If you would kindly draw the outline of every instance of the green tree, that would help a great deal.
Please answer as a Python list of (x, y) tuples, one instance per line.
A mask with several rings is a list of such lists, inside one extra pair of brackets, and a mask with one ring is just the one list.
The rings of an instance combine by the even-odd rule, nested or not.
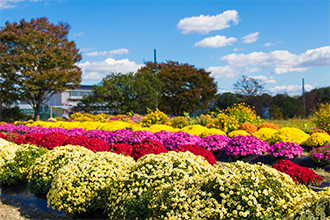
[(286, 94), (278, 94), (274, 97), (274, 104), (280, 108), (284, 118), (292, 118), (296, 116), (301, 116), (303, 113), (302, 108), (302, 104), (300, 99), (299, 101), (299, 97), (292, 97)]
[[(203, 69), (196, 69), (193, 65), (185, 64), (180, 64), (177, 62), (171, 61), (167, 61), (167, 63), (162, 63), (158, 64), (158, 70), (157, 75), (162, 83), (162, 89), (161, 96), (162, 100), (159, 106), (159, 109), (167, 113), (171, 113), (175, 115), (183, 115), (184, 112), (206, 111), (210, 103), (214, 101), (215, 95), (217, 92), (217, 86), (214, 81), (214, 78), (210, 77), (211, 72), (207, 72)], [(142, 72), (146, 70), (153, 71), (154, 69), (154, 62), (147, 62), (145, 67), (140, 68), (139, 72)]]
[(227, 93), (220, 94), (216, 100), (216, 105), (220, 110), (225, 109), (234, 105), (235, 104), (239, 103), (239, 101), (238, 97), (234, 94), (230, 92), (225, 92)]
[(254, 77), (242, 75), (242, 78), (237, 81), (233, 86), (236, 92), (243, 95), (252, 96), (260, 95), (264, 89), (264, 84), (261, 80), (253, 78)]
[(59, 23), (56, 25), (50, 23), (46, 17), (34, 19), (28, 22), (23, 19), (19, 23), (13, 22), (12, 24), (8, 22), (0, 29), (0, 52), (1, 56), (0, 63), (0, 76), (3, 80), (0, 84), (0, 97), (4, 99), (7, 94), (11, 94), (10, 99), (14, 99), (26, 102), (32, 106), (35, 113), (34, 120), (39, 120), (39, 115), (40, 107), (48, 101), (52, 95), (70, 89), (74, 89), (80, 85), (82, 70), (74, 64), (82, 59), (74, 42), (68, 40), (68, 35), (70, 27), (67, 23)]

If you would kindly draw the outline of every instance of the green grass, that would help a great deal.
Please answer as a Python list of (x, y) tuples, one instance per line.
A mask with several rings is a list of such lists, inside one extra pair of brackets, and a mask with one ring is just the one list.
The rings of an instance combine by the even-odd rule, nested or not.
[(306, 132), (309, 132), (316, 129), (316, 125), (313, 123), (312, 123), (311, 119), (307, 118), (303, 118), (295, 117), (296, 118), (288, 119), (273, 119), (267, 120), (267, 122), (273, 123), (278, 125), (280, 128), (285, 127), (292, 127), (300, 129)]

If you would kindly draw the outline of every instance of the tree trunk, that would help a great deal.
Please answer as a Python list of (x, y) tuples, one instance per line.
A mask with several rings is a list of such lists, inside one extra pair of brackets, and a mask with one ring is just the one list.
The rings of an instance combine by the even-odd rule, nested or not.
[(39, 121), (40, 119), (40, 103), (36, 103), (36, 105), (37, 106), (33, 107), (34, 111), (34, 121)]

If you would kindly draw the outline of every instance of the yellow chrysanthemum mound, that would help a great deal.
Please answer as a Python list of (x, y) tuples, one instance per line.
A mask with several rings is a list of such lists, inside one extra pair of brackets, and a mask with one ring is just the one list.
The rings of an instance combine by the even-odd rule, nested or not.
[(325, 145), (330, 143), (330, 136), (328, 134), (324, 133), (313, 133), (307, 140), (302, 143), (302, 145), (305, 145), (311, 147), (316, 147)]
[(164, 113), (158, 110), (155, 111), (148, 114), (142, 119), (141, 124), (142, 127), (150, 127), (151, 125), (158, 124), (165, 124), (168, 120), (168, 116)]
[(301, 202), (297, 205), (295, 215), (292, 219), (296, 220), (305, 219), (330, 219), (330, 187), (326, 187), (324, 191), (314, 192), (309, 193), (311, 194), (305, 194)]
[(267, 140), (272, 137), (272, 135), (276, 133), (278, 130), (270, 128), (265, 127), (261, 128), (257, 131), (252, 134), (258, 138), (263, 141), (267, 141), (268, 142)]
[(120, 179), (127, 175), (127, 171), (129, 167), (135, 164), (135, 162), (133, 158), (109, 152), (97, 152), (99, 153), (86, 155), (83, 160), (70, 163), (59, 170), (51, 185), (51, 188), (47, 195), (48, 204), (57, 209), (71, 215), (75, 215), (81, 213), (94, 211), (98, 209), (103, 209), (105, 206), (105, 199), (101, 191), (115, 180)]
[(209, 128), (211, 129), (204, 130), (200, 135), (201, 139), (202, 138), (213, 135), (220, 135), (227, 136), (225, 132), (221, 130), (214, 128)]
[[(16, 151), (20, 149), (22, 147), (14, 143), (12, 143), (8, 141), (1, 138), (0, 139), (0, 175), (3, 171), (2, 166), (7, 162), (11, 162), (14, 158), (16, 154)], [(0, 181), (1, 183), (1, 179)]]
[(46, 193), (49, 191), (51, 184), (59, 169), (73, 161), (78, 161), (82, 160), (86, 156), (90, 156), (95, 153), (85, 147), (68, 145), (66, 146), (56, 147), (52, 150), (38, 158), (36, 160), (34, 165), (30, 167), (30, 171), (28, 177), (28, 187), (30, 191), (36, 194), (41, 194)]
[(244, 130), (237, 130), (230, 132), (228, 135), (228, 137), (232, 138), (239, 135), (245, 135), (243, 136), (247, 135), (251, 135), (249, 133)]
[(215, 119), (213, 119), (215, 120), (206, 126), (209, 128), (216, 128), (228, 133), (235, 130), (239, 127), (239, 122), (235, 117), (229, 116), (223, 113), (219, 113)]
[(154, 200), (157, 200), (161, 193), (162, 193), (161, 188), (165, 186), (174, 186), (180, 180), (194, 175), (213, 171), (214, 169), (203, 157), (195, 155), (189, 152), (178, 152), (171, 151), (169, 152), (156, 155), (150, 154), (139, 159), (129, 172), (129, 178), (125, 180), (121, 180), (115, 181), (107, 188), (106, 193), (108, 196), (107, 212), (110, 219), (144, 219), (154, 216), (158, 216), (157, 211), (158, 208), (154, 206)]
[(293, 142), (298, 144), (299, 145), (300, 145), (310, 137), (310, 136), (301, 130), (296, 128), (286, 127), (280, 129), (269, 138), (268, 141), (269, 144), (272, 145), (279, 142)]
[(166, 125), (168, 125), (174, 128), (180, 129), (184, 127), (189, 125), (189, 121), (184, 117), (182, 116), (176, 116), (178, 117), (174, 117), (168, 120), (165, 124)]
[(204, 127), (206, 126), (198, 125), (188, 125), (190, 126), (186, 126), (180, 129), (180, 131), (188, 133), (192, 135), (195, 135), (200, 136), (203, 132), (207, 130), (209, 128)]
[(130, 123), (118, 120), (114, 121), (113, 121), (109, 123), (98, 123), (98, 125), (96, 129), (100, 130), (104, 130), (111, 131), (123, 129), (131, 129), (133, 125), (130, 124)]
[(154, 133), (164, 130), (164, 131), (175, 132), (178, 130), (168, 125), (158, 124), (154, 124), (156, 125), (151, 125), (147, 130), (152, 132), (153, 133)]

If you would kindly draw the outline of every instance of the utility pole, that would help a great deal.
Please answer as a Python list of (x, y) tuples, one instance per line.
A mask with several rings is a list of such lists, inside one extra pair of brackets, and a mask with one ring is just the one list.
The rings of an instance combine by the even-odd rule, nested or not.
[(306, 112), (305, 105), (305, 99), (304, 84), (304, 78), (302, 78), (302, 92), (303, 106), (303, 117), (304, 119), (306, 114), (304, 113)]
[[(157, 68), (156, 53), (156, 49), (154, 49), (154, 72), (157, 76)], [(158, 97), (157, 95), (156, 102), (156, 111), (158, 108)]]

